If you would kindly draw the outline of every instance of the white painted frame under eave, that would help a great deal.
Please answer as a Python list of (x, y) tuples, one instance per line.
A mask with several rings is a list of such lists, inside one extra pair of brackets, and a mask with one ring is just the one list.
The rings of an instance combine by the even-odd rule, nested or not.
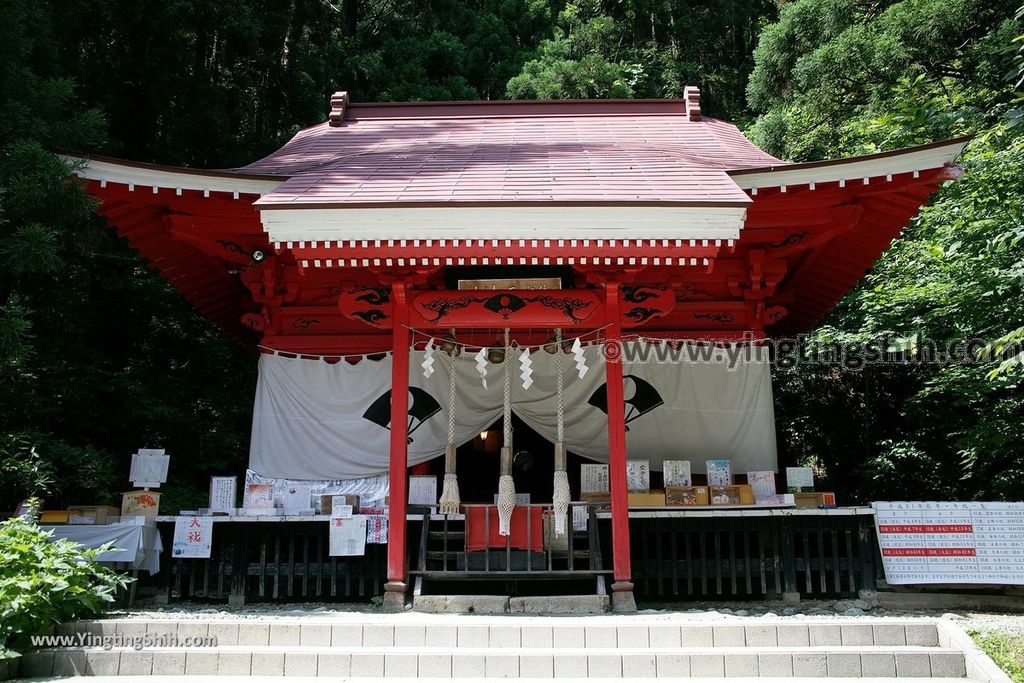
[(759, 188), (792, 187), (806, 185), (814, 189), (815, 184), (857, 182), (883, 177), (891, 179), (893, 175), (918, 172), (940, 168), (955, 162), (968, 142), (965, 138), (942, 143), (926, 145), (905, 150), (823, 162), (811, 162), (776, 166), (763, 169), (746, 169), (729, 171), (731, 179), (742, 189), (755, 192)]
[(224, 172), (208, 172), (184, 168), (177, 169), (146, 164), (122, 163), (114, 161), (59, 155), (61, 159), (73, 167), (73, 174), (83, 179), (97, 181), (104, 185), (111, 183), (125, 185), (132, 191), (150, 191), (157, 194), (159, 190), (190, 191), (230, 193), (237, 198), (240, 194), (261, 196), (271, 192), (287, 178), (272, 179), (256, 178)]
[(379, 208), (293, 209), (271, 209), (260, 211), (263, 225), (272, 242), (445, 239), (457, 240), (500, 239), (710, 239), (737, 240), (746, 218), (745, 206), (558, 206), (455, 206), (417, 207), (383, 206)]

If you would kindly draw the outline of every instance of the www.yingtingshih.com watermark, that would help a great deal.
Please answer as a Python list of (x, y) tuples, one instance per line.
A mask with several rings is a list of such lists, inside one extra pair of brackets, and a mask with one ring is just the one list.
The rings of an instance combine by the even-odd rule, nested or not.
[(831, 366), (856, 371), (872, 365), (896, 364), (901, 365), (980, 365), (1002, 361), (1020, 354), (1024, 349), (1017, 345), (1002, 347), (986, 339), (976, 338), (948, 341), (931, 340), (922, 335), (906, 336), (893, 334), (855, 342), (841, 341), (827, 341), (808, 335), (786, 338), (755, 338), (749, 335), (733, 340), (669, 340), (639, 339), (604, 342), (601, 347), (602, 360), (630, 364), (721, 364), (732, 370), (751, 363), (768, 362), (780, 370), (790, 370), (803, 365)]
[(217, 637), (212, 635), (182, 636), (173, 633), (132, 635), (126, 634), (100, 635), (92, 633), (81, 632), (76, 634), (64, 635), (34, 636), (30, 638), (31, 646), (39, 648), (70, 647), (114, 649), (130, 648), (136, 650), (152, 648), (208, 648), (217, 646)]

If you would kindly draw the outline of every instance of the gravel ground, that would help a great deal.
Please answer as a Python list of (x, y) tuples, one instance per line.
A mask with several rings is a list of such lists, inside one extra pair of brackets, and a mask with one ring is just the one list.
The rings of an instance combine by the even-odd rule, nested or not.
[[(1024, 634), (1024, 614), (965, 611), (957, 612), (883, 609), (873, 600), (840, 600), (836, 601), (803, 601), (795, 606), (777, 602), (725, 603), (696, 603), (664, 605), (642, 605), (637, 615), (647, 620), (698, 621), (731, 621), (751, 619), (820, 620), (848, 620), (888, 618), (898, 619), (919, 618), (945, 618), (955, 621), (966, 630), (993, 630), (1014, 634)], [(314, 616), (325, 619), (343, 619), (380, 613), (373, 605), (340, 603), (256, 604), (240, 608), (214, 607), (200, 603), (180, 603), (164, 608), (138, 608), (111, 613), (108, 618), (127, 619), (204, 619), (208, 620), (287, 619)], [(602, 615), (606, 617), (630, 619), (628, 615)], [(423, 614), (422, 618), (442, 616)], [(487, 615), (498, 619), (504, 615)]]

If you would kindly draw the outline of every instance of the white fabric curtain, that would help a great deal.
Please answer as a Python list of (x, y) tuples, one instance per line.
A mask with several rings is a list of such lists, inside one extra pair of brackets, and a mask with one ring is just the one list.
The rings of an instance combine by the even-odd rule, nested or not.
[[(391, 358), (348, 364), (262, 355), (253, 418), (250, 468), (263, 476), (307, 480), (337, 480), (374, 476), (388, 471)], [(693, 472), (703, 472), (705, 459), (731, 458), (734, 472), (777, 469), (774, 417), (769, 364), (764, 360), (756, 359), (732, 364), (709, 362), (624, 362), (628, 458), (649, 460), (653, 469), (660, 470), (662, 460), (691, 460)], [(599, 345), (584, 349), (589, 372), (580, 380), (572, 356), (564, 356), (566, 445), (570, 451), (599, 462), (607, 462), (607, 420), (604, 397), (605, 369)], [(409, 464), (417, 464), (441, 455), (447, 440), (448, 356), (435, 351), (433, 376), (424, 379), (421, 366), (425, 352), (412, 352), (410, 376)], [(503, 365), (488, 364), (486, 390), (470, 353), (456, 358), (456, 443), (463, 444), (501, 417)], [(518, 358), (513, 362), (513, 411), (533, 429), (552, 442), (556, 435), (555, 357), (541, 351), (532, 354), (534, 383), (527, 391), (522, 388)]]

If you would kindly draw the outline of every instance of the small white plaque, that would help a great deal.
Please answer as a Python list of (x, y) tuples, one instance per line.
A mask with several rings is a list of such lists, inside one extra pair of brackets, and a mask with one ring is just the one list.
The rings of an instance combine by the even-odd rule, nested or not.
[(594, 464), (581, 464), (581, 493), (604, 493), (609, 491), (609, 480), (608, 465)]
[(437, 506), (437, 477), (433, 475), (416, 475), (409, 477), (409, 505)]
[(364, 556), (367, 532), (367, 518), (363, 515), (356, 515), (349, 518), (334, 518), (330, 520), (329, 549), (329, 556)]
[(211, 477), (209, 509), (213, 512), (225, 512), (232, 513), (235, 509), (237, 482), (237, 476), (230, 476), (216, 477)]
[(209, 517), (189, 516), (189, 517), (176, 517), (172, 546), (172, 555), (176, 558), (209, 558), (211, 554), (213, 519)]

